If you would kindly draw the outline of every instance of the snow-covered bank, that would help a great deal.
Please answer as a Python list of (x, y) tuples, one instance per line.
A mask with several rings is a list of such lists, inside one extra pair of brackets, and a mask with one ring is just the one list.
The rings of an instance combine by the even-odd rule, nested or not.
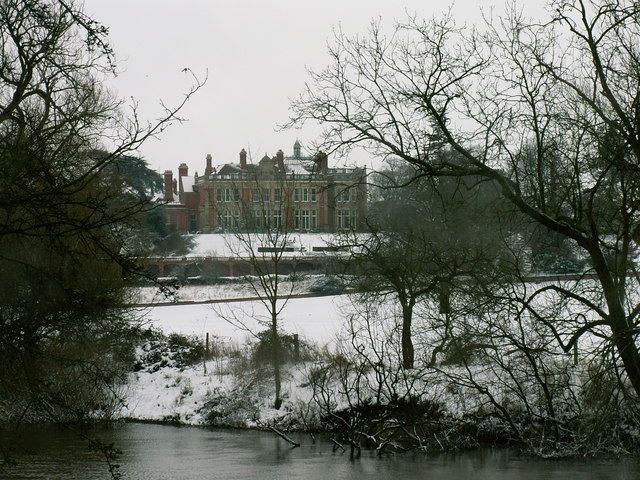
[[(143, 367), (131, 374), (124, 394), (126, 407), (121, 413), (124, 418), (159, 421), (176, 421), (181, 423), (197, 425), (207, 423), (202, 409), (206, 402), (225, 395), (225, 402), (231, 402), (230, 393), (243, 390), (251, 382), (251, 404), (259, 410), (256, 417), (263, 420), (282, 415), (301, 398), (309, 400), (310, 392), (300, 387), (304, 382), (303, 367), (289, 367), (283, 379), (284, 406), (279, 410), (273, 410), (272, 380), (264, 381), (259, 385), (242, 370), (242, 363), (227, 354), (196, 364), (187, 364), (174, 357), (176, 353), (147, 344), (137, 351)], [(194, 337), (203, 343), (207, 332), (210, 336), (211, 348), (227, 348), (241, 350), (252, 337), (248, 330), (258, 332), (267, 328), (260, 323), (265, 319), (266, 308), (258, 301), (225, 304), (165, 306), (142, 309), (139, 313), (145, 313), (148, 325), (167, 335), (176, 334)], [(349, 296), (327, 296), (289, 300), (281, 314), (279, 324), (283, 333), (298, 334), (301, 340), (321, 347), (334, 344), (337, 334), (344, 323), (344, 312), (350, 301)], [(252, 414), (248, 414), (246, 426), (251, 426)], [(263, 379), (271, 376), (267, 373)]]
[(131, 373), (125, 395), (125, 408), (119, 413), (122, 418), (151, 421), (170, 422), (193, 425), (210, 425), (212, 421), (212, 409), (220, 418), (219, 425), (239, 427), (255, 427), (258, 423), (289, 415), (292, 407), (299, 400), (310, 401), (310, 391), (301, 386), (304, 382), (303, 370), (296, 368), (288, 370), (283, 380), (282, 390), (284, 399), (283, 406), (278, 411), (273, 408), (273, 382), (269, 375), (265, 375), (259, 385), (255, 383), (255, 371), (253, 378), (251, 372), (233, 373), (229, 358), (219, 358), (186, 367), (166, 366), (156, 371), (142, 371)]
[[(490, 311), (485, 318), (460, 318), (451, 324), (450, 337), (434, 361), (434, 347), (443, 344), (436, 329), (441, 318), (435, 303), (421, 305), (413, 327), (417, 355), (414, 368), (403, 369), (397, 306), (390, 298), (377, 303), (351, 304), (349, 295), (291, 300), (281, 313), (279, 322), (283, 335), (294, 334), (314, 344), (308, 357), (291, 356), (282, 364), (284, 404), (278, 411), (272, 408), (275, 399), (273, 370), (267, 357), (258, 355), (260, 348), (270, 350), (269, 336), (255, 334), (266, 329), (266, 308), (258, 301), (227, 304), (154, 307), (148, 310), (149, 325), (168, 335), (196, 335), (191, 344), (201, 346), (207, 332), (211, 341), (210, 357), (205, 363), (202, 354), (184, 362), (165, 349), (149, 344), (139, 350), (140, 366), (130, 377), (126, 394), (127, 406), (120, 414), (127, 418), (201, 425), (259, 427), (277, 421), (276, 428), (322, 428), (349, 445), (371, 444), (373, 436), (378, 444), (423, 449), (423, 442), (437, 443), (441, 449), (474, 446), (480, 441), (516, 441), (539, 455), (589, 454), (606, 451), (610, 453), (640, 450), (637, 423), (626, 404), (609, 402), (593, 384), (593, 354), (584, 340), (579, 346), (578, 360), (548, 343), (545, 350), (522, 356), (502, 336), (488, 335), (478, 327), (473, 331), (483, 343), (466, 335), (467, 322), (485, 322), (506, 335), (514, 328), (526, 328), (527, 339), (538, 340), (538, 330), (528, 328), (533, 320), (527, 316), (512, 317), (508, 311)], [(595, 428), (606, 433), (594, 441), (587, 432)], [(420, 428), (418, 433), (400, 428), (407, 423)], [(539, 295), (537, 301), (546, 302), (548, 295)], [(598, 409), (606, 402), (606, 416)], [(404, 439), (397, 445), (396, 433)]]

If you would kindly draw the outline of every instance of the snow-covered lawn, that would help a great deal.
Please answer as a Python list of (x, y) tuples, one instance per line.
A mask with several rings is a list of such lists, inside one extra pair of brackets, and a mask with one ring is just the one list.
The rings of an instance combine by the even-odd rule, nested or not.
[[(208, 333), (213, 336), (221, 337), (234, 341), (243, 342), (249, 332), (238, 327), (235, 319), (241, 318), (247, 327), (254, 331), (260, 331), (267, 328), (260, 325), (260, 321), (266, 320), (267, 309), (258, 301), (208, 305), (185, 305), (152, 307), (144, 310), (149, 325), (159, 329), (166, 334), (175, 333), (198, 336), (202, 338)], [(343, 323), (344, 316), (341, 310), (349, 303), (349, 295), (290, 299), (281, 314), (279, 322), (284, 332), (291, 334), (299, 334), (301, 338), (322, 345), (333, 342), (336, 333)]]
[[(194, 245), (191, 251), (185, 257), (202, 257), (206, 256), (221, 257), (229, 257), (236, 256), (245, 250), (243, 243), (239, 241), (237, 236), (231, 233), (224, 234), (203, 234), (193, 235)], [(287, 235), (287, 239), (292, 242), (291, 246), (297, 250), (293, 252), (285, 252), (286, 256), (295, 255), (299, 255), (302, 248), (304, 254), (323, 254), (323, 252), (313, 252), (313, 247), (326, 247), (331, 241), (335, 239), (335, 234), (303, 233), (292, 233)], [(251, 242), (256, 247), (261, 246), (260, 235), (257, 234), (252, 237)]]

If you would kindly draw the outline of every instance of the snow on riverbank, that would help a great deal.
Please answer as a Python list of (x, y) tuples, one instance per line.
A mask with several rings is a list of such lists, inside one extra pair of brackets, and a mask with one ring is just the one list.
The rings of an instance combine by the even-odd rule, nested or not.
[[(284, 406), (279, 410), (273, 410), (272, 380), (269, 373), (265, 374), (261, 385), (255, 385), (256, 379), (247, 380), (246, 376), (249, 372), (238, 371), (237, 363), (224, 356), (193, 365), (181, 365), (164, 352), (154, 365), (130, 374), (128, 384), (124, 394), (126, 407), (120, 414), (123, 418), (158, 421), (175, 421), (180, 423), (197, 425), (207, 423), (203, 409), (206, 402), (221, 397), (227, 404), (232, 402), (227, 396), (243, 391), (251, 382), (251, 389), (243, 394), (253, 397), (249, 403), (257, 409), (254, 413), (243, 411), (245, 426), (252, 426), (252, 416), (261, 421), (286, 414), (287, 410), (299, 400), (309, 401), (310, 391), (299, 386), (304, 382), (303, 367), (289, 367), (283, 381)], [(248, 331), (225, 319), (241, 318), (246, 327), (256, 333), (267, 328), (259, 322), (266, 319), (266, 308), (258, 301), (225, 304), (165, 306), (144, 309), (149, 326), (156, 328), (166, 335), (175, 334), (195, 336), (202, 340), (209, 332), (212, 349), (214, 344), (231, 346), (240, 349), (251, 336)], [(334, 344), (337, 334), (344, 324), (344, 313), (350, 301), (349, 296), (326, 296), (290, 300), (282, 311), (279, 323), (284, 333), (299, 335), (301, 340), (320, 346)], [(146, 356), (145, 352), (141, 349), (137, 355)], [(238, 426), (243, 422), (238, 418)]]
[(267, 373), (259, 385), (253, 383), (255, 379), (248, 380), (244, 375), (237, 375), (230, 371), (229, 358), (223, 358), (206, 361), (206, 373), (204, 363), (186, 367), (166, 366), (155, 372), (142, 371), (130, 374), (128, 387), (125, 394), (125, 407), (120, 413), (120, 417), (137, 420), (171, 422), (193, 425), (211, 424), (212, 403), (217, 403), (216, 415), (224, 416), (220, 423), (225, 426), (246, 427), (254, 427), (260, 422), (287, 415), (298, 401), (309, 401), (311, 394), (309, 390), (302, 387), (304, 383), (303, 367), (289, 367), (285, 373), (282, 385), (283, 405), (280, 410), (273, 409), (273, 381)]

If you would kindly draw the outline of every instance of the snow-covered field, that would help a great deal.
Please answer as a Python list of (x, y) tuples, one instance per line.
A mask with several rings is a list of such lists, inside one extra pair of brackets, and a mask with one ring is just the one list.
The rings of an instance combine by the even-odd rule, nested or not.
[[(241, 343), (247, 336), (247, 332), (237, 325), (240, 318), (247, 327), (255, 332), (267, 328), (261, 327), (260, 322), (267, 320), (267, 309), (258, 301), (208, 305), (183, 305), (154, 307), (142, 310), (150, 326), (156, 327), (166, 334), (175, 333), (204, 337), (206, 333)], [(342, 311), (350, 302), (349, 295), (290, 299), (280, 315), (279, 324), (284, 332), (291, 334), (298, 333), (300, 337), (321, 345), (332, 342), (344, 319)]]
[[(228, 233), (224, 234), (201, 234), (193, 235), (194, 245), (191, 251), (185, 257), (201, 257), (205, 256), (222, 257), (228, 257), (237, 256), (245, 250), (245, 246), (239, 241), (237, 236), (233, 234)], [(285, 255), (300, 255), (301, 248), (304, 254), (325, 254), (322, 252), (313, 252), (313, 247), (326, 247), (331, 241), (335, 239), (335, 234), (303, 233), (292, 233), (287, 235), (287, 239), (291, 241), (291, 246), (297, 250), (293, 252), (286, 252)], [(261, 245), (260, 234), (252, 235), (251, 244), (257, 247)]]

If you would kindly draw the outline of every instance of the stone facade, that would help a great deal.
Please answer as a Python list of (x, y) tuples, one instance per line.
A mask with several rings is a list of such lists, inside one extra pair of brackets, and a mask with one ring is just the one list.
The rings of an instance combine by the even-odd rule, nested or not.
[(168, 223), (180, 231), (197, 232), (216, 232), (235, 229), (239, 226), (257, 230), (274, 227), (283, 227), (289, 230), (305, 232), (332, 232), (349, 229), (362, 230), (367, 200), (365, 180), (366, 172), (365, 168), (329, 168), (327, 155), (321, 152), (312, 157), (302, 155), (300, 144), (295, 142), (292, 156), (286, 157), (280, 149), (273, 158), (266, 155), (256, 164), (247, 162), (247, 152), (243, 149), (240, 153), (238, 163), (227, 163), (217, 169), (213, 167), (211, 155), (207, 155), (205, 175), (189, 177), (187, 165), (181, 164), (178, 170), (178, 179), (174, 181), (172, 171), (165, 171), (165, 196)]

